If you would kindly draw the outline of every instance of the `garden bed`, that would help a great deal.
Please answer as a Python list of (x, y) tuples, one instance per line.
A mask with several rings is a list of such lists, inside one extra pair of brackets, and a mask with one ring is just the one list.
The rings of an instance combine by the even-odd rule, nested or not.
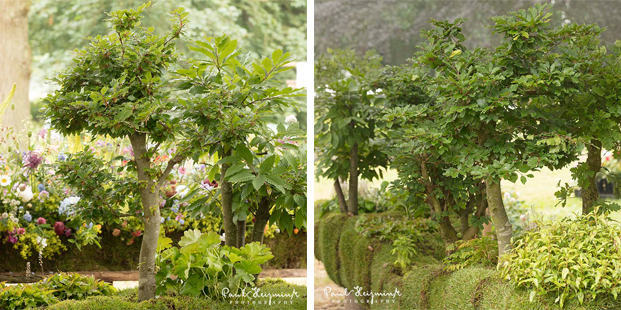
[[(362, 216), (350, 216), (334, 213), (325, 216), (316, 223), (315, 254), (317, 259), (323, 262), (328, 275), (336, 284), (351, 289), (359, 285), (364, 291), (376, 293), (383, 292), (394, 292), (397, 288), (402, 295), (397, 297), (393, 304), (364, 304), (371, 309), (547, 309), (558, 308), (554, 303), (554, 296), (535, 297), (534, 303), (529, 301), (529, 292), (516, 288), (511, 284), (500, 280), (495, 269), (472, 267), (450, 272), (445, 270), (437, 253), (421, 252), (415, 258), (413, 264), (404, 270), (393, 266), (395, 259), (391, 254), (392, 245), (372, 238), (365, 238), (359, 234), (351, 233), (356, 221)], [(566, 303), (564, 309), (621, 309), (621, 302), (598, 297), (597, 301), (580, 305), (576, 302)], [(365, 216), (381, 217), (387, 214), (370, 214)]]

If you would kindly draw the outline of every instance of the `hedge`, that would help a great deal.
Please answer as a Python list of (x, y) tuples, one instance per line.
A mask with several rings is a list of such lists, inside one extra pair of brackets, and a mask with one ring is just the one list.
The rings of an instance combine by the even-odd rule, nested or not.
[[(366, 214), (358, 216), (350, 216), (338, 213), (330, 213), (316, 222), (315, 250), (316, 258), (322, 262), (330, 279), (341, 286), (351, 289), (357, 286), (362, 287), (364, 291), (379, 292), (394, 292), (397, 288), (402, 295), (392, 304), (365, 304), (369, 309), (458, 310), (502, 309), (511, 310), (534, 309), (559, 309), (558, 304), (554, 304), (554, 298), (550, 296), (538, 297), (531, 303), (528, 292), (498, 278), (497, 271), (493, 269), (474, 267), (451, 272), (445, 271), (441, 262), (440, 251), (434, 250), (419, 253), (406, 273), (393, 266), (395, 258), (390, 252), (392, 244), (366, 238), (354, 231), (356, 221), (363, 216), (385, 217), (389, 215), (395, 217), (394, 213)], [(579, 305), (575, 302), (567, 303), (564, 309), (586, 310), (595, 309), (621, 309), (621, 301), (602, 298), (588, 304)], [(429, 244), (423, 248), (436, 249), (442, 240), (429, 238)]]
[[(63, 272), (80, 271), (110, 271), (137, 270), (142, 237), (137, 237), (133, 244), (127, 246), (126, 241), (113, 236), (111, 231), (103, 229), (100, 240), (101, 248), (94, 245), (83, 246), (80, 252), (74, 245), (67, 246), (68, 250), (59, 254), (50, 260), (43, 258), (43, 266), (45, 271)], [(263, 266), (263, 269), (306, 268), (306, 232), (300, 232), (290, 236), (285, 233), (276, 234), (274, 238), (265, 239), (266, 244), (271, 250), (275, 257)], [(0, 242), (0, 265), (0, 272), (25, 272), (28, 260), (34, 272), (40, 271), (38, 257), (35, 253), (27, 260), (23, 259), (17, 250), (9, 242)], [(168, 235), (177, 243), (184, 232), (176, 232)]]
[(131, 289), (120, 291), (117, 296), (101, 297), (90, 297), (83, 301), (67, 300), (53, 305), (44, 309), (55, 310), (170, 310), (175, 309), (192, 310), (215, 309), (219, 310), (234, 309), (266, 309), (275, 310), (306, 309), (306, 287), (302, 286), (289, 284), (281, 281), (270, 281), (261, 286), (261, 293), (272, 293), (273, 295), (285, 293), (290, 293), (295, 289), (301, 297), (293, 299), (293, 303), (286, 304), (277, 302), (271, 305), (259, 304), (254, 304), (235, 305), (225, 301), (219, 301), (201, 297), (173, 296), (163, 296), (149, 301), (137, 302), (137, 289)]

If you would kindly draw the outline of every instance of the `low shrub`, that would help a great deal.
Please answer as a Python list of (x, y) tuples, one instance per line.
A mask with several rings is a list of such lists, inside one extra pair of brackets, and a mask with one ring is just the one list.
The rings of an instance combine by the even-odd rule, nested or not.
[(228, 290), (229, 294), (236, 294), (246, 287), (253, 286), (257, 275), (262, 271), (261, 265), (274, 257), (267, 247), (256, 242), (248, 244), (240, 248), (236, 248), (228, 246), (221, 246), (220, 235), (212, 232), (204, 234), (199, 230), (187, 230), (179, 242), (179, 247), (171, 247), (172, 242), (170, 238), (160, 238), (158, 245), (158, 253), (156, 259), (156, 264), (159, 270), (156, 275), (157, 293), (161, 294), (171, 291), (178, 294), (196, 297), (204, 295), (216, 299), (225, 299), (224, 289)]
[(22, 309), (33, 308), (52, 305), (59, 301), (54, 295), (52, 290), (35, 285), (22, 285), (8, 286), (0, 285), (0, 309), (8, 309), (12, 310), (17, 309)]
[(87, 276), (76, 273), (59, 273), (39, 281), (36, 285), (40, 287), (49, 289), (53, 291), (54, 296), (61, 300), (70, 299), (81, 300), (91, 296), (106, 296), (113, 295), (117, 290), (112, 285), (96, 279), (92, 276)]
[(495, 267), (498, 262), (498, 248), (497, 241), (489, 237), (484, 237), (480, 238), (477, 238), (466, 241), (460, 240), (448, 246), (447, 251), (453, 253), (444, 259), (445, 269), (450, 271), (459, 270), (464, 268), (477, 266), (482, 267)]
[(531, 302), (537, 295), (553, 294), (556, 298), (555, 302), (562, 308), (568, 300), (577, 300), (580, 304), (609, 296), (616, 298), (621, 290), (617, 280), (621, 277), (621, 233), (618, 226), (613, 225), (605, 214), (598, 214), (597, 210), (589, 214), (573, 219), (565, 219), (555, 222), (537, 222), (538, 228), (534, 230), (526, 232), (524, 236), (516, 242), (514, 250), (507, 255), (505, 264), (502, 270), (502, 276), (513, 283), (528, 290)]

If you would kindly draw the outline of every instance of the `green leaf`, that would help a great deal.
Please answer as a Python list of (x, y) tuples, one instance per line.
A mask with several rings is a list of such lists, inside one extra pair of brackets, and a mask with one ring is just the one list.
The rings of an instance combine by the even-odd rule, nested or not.
[(235, 149), (236, 153), (249, 164), (252, 164), (253, 162), (253, 156), (250, 150), (243, 144), (238, 144)]
[(256, 190), (258, 191), (264, 184), (264, 183), (266, 180), (265, 176), (261, 175), (258, 175), (253, 181), (253, 185), (255, 189)]

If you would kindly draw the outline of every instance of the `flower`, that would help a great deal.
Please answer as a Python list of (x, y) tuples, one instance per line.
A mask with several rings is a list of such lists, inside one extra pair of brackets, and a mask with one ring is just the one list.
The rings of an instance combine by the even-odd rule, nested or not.
[(44, 158), (43, 158), (39, 152), (35, 151), (28, 151), (27, 153), (26, 151), (22, 159), (23, 165), (23, 167), (29, 168), (34, 170), (35, 169), (42, 163)]
[(48, 131), (45, 129), (43, 129), (39, 131), (38, 134), (42, 139), (45, 139), (45, 137)]
[(163, 217), (161, 217), (160, 220), (161, 223), (164, 223), (165, 222), (165, 218)]
[(56, 234), (60, 236), (64, 234), (64, 232), (65, 228), (64, 223), (60, 222), (56, 222), (54, 225), (54, 230), (56, 233)]
[(182, 219), (180, 219), (179, 222), (180, 225), (184, 225), (185, 223), (186, 222)]
[(181, 175), (185, 175), (187, 171), (186, 172), (186, 168), (182, 167), (181, 166), (178, 170), (178, 171)]
[(225, 233), (223, 233), (220, 237), (220, 241), (223, 242), (225, 241)]
[(15, 231), (17, 235), (21, 235), (25, 234), (25, 228), (17, 228)]
[(94, 223), (90, 222), (87, 227), (89, 228), (87, 229), (92, 229), (93, 228), (93, 224)]
[(46, 190), (45, 186), (43, 184), (39, 184), (37, 187), (37, 189), (40, 191), (38, 192), (42, 192)]
[(24, 202), (29, 202), (34, 196), (34, 195), (30, 186), (26, 186), (26, 187), (24, 190), (20, 185), (20, 190), (17, 194), (18, 197)]
[(131, 239), (127, 242), (127, 245), (132, 245), (134, 243), (134, 239), (133, 238)]
[(120, 235), (121, 231), (118, 229), (114, 229), (112, 233), (113, 236), (118, 237)]
[(298, 121), (295, 115), (290, 115), (286, 117), (285, 121), (288, 125), (289, 124), (297, 123)]
[(10, 184), (11, 180), (9, 176), (7, 175), (4, 175), (0, 176), (0, 186), (8, 186)]
[(189, 193), (189, 189), (188, 187), (184, 185), (179, 185), (181, 186), (178, 186), (176, 190), (177, 190), (177, 194), (182, 198)]
[(45, 238), (40, 237), (42, 236), (37, 236), (36, 239), (37, 244), (41, 246), (41, 250), (45, 248), (47, 245), (47, 239)]
[(32, 217), (28, 212), (28, 210), (26, 214), (24, 214), (23, 218), (26, 222), (30, 222), (32, 221)]
[(10, 235), (7, 235), (7, 241), (13, 244), (17, 243), (18, 239), (12, 235), (8, 234)]
[(65, 154), (61, 153), (59, 153), (58, 158), (59, 161), (64, 161), (68, 158), (67, 157)]
[(218, 187), (218, 185), (216, 181), (211, 181), (207, 179), (206, 179), (201, 182), (201, 188), (202, 188), (208, 192)]
[(49, 198), (49, 192), (48, 192), (44, 190), (45, 191), (41, 191), (38, 196), (38, 199), (42, 201), (48, 198)]
[(68, 197), (61, 201), (60, 205), (58, 209), (59, 215), (62, 215), (71, 216), (76, 213), (75, 212), (75, 211), (72, 207), (71, 209), (72, 206), (77, 204), (80, 200), (80, 198), (75, 196), (71, 196), (73, 197)]
[(142, 231), (138, 230), (139, 231), (134, 231), (132, 234), (132, 236), (136, 237), (140, 237), (142, 233)]
[(64, 232), (66, 237), (69, 237), (71, 234), (72, 230), (70, 228), (66, 228)]
[(5, 213), (2, 213), (2, 218), (8, 218), (9, 216), (7, 212), (3, 212)]
[(46, 224), (46, 219), (42, 217), (39, 217), (37, 220), (37, 224), (40, 225)]

